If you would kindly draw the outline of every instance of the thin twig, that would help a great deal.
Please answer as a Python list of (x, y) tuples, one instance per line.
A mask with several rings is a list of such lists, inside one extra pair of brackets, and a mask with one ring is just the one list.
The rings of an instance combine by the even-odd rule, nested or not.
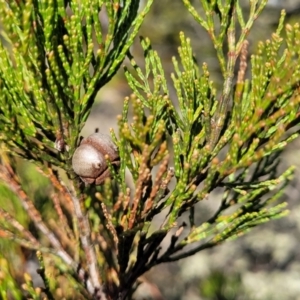
[(113, 237), (114, 242), (117, 249), (118, 242), (119, 242), (116, 230), (113, 225), (111, 220), (112, 218), (107, 209), (106, 205), (102, 202), (101, 205), (103, 212), (103, 213), (105, 217), (107, 222), (106, 226), (108, 230), (109, 230)]
[(135, 185), (136, 186), (135, 193), (133, 200), (128, 218), (128, 229), (132, 229), (136, 223), (137, 219), (136, 218), (138, 211), (140, 202), (142, 198), (144, 192), (144, 188), (151, 177), (151, 172), (149, 168), (148, 167), (148, 162), (150, 153), (149, 146), (145, 145), (142, 155), (142, 161), (139, 170), (139, 175)]
[(11, 225), (20, 233), (25, 237), (25, 239), (29, 241), (38, 248), (40, 245), (39, 241), (31, 234), (31, 232), (24, 228), (25, 227), (21, 224), (13, 217), (7, 212), (1, 208), (0, 209), (0, 217), (5, 220), (5, 222)]
[(144, 208), (142, 214), (142, 218), (145, 217), (145, 216), (149, 211), (153, 207), (154, 201), (158, 195), (159, 191), (161, 190), (163, 179), (163, 177), (167, 170), (169, 159), (169, 155), (167, 155), (160, 166), (155, 178), (155, 181), (151, 191), (150, 195), (146, 201), (144, 205)]
[(71, 215), (73, 211), (73, 205), (71, 197), (69, 191), (68, 193), (68, 189), (62, 180), (58, 179), (60, 178), (57, 171), (54, 170), (49, 167), (45, 170), (41, 168), (37, 168), (37, 170), (50, 180), (53, 186), (59, 191), (62, 196), (63, 201), (62, 203), (67, 210), (68, 210)]
[(145, 181), (147, 181), (151, 175), (150, 172), (145, 163), (143, 163), (140, 169), (139, 173), (139, 177), (136, 183), (136, 187), (135, 194), (132, 205), (132, 208), (130, 213), (129, 220), (128, 229), (132, 229), (134, 225), (135, 225), (137, 212), (139, 205), (138, 205), (142, 197), (144, 185), (145, 185)]
[(105, 300), (107, 299), (102, 286), (99, 279), (99, 273), (97, 264), (97, 260), (95, 250), (92, 243), (91, 236), (91, 231), (88, 218), (84, 211), (82, 203), (83, 201), (82, 194), (80, 200), (76, 195), (75, 189), (72, 185), (72, 190), (70, 193), (72, 200), (76, 217), (78, 222), (80, 239), (83, 249), (85, 253), (88, 267), (88, 271), (91, 282), (94, 288), (94, 295), (97, 296), (97, 299)]
[(236, 49), (235, 44), (235, 11), (233, 10), (230, 22), (230, 25), (227, 33), (228, 41), (228, 58), (227, 65), (221, 98), (218, 103), (216, 111), (213, 116), (211, 120), (211, 133), (208, 145), (212, 151), (218, 142), (225, 122), (230, 101), (230, 96), (232, 88), (233, 82), (234, 73), (234, 69), (237, 57)]
[(245, 40), (242, 45), (240, 57), (239, 69), (237, 79), (237, 84), (239, 83), (243, 83), (244, 81), (245, 76), (247, 68), (248, 49), (249, 44), (250, 43), (246, 40)]
[(67, 235), (71, 240), (75, 240), (75, 237), (68, 223), (68, 222), (67, 218), (62, 209), (60, 203), (58, 195), (56, 193), (52, 193), (50, 197), (51, 198), (55, 209), (60, 221), (61, 225), (64, 226), (65, 232), (66, 230)]

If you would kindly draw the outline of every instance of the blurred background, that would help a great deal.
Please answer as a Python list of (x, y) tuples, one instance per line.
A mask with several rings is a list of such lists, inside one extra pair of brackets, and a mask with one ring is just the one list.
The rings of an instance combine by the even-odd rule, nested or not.
[[(241, 238), (212, 249), (205, 250), (191, 257), (175, 263), (166, 264), (155, 267), (142, 278), (143, 282), (136, 293), (136, 299), (196, 300), (300, 300), (300, 138), (288, 146), (282, 157), (279, 173), (292, 164), (298, 166), (292, 183), (286, 188), (282, 201), (288, 201), (290, 213), (287, 217), (260, 226)], [(140, 35), (150, 38), (153, 47), (161, 57), (167, 78), (173, 70), (171, 59), (177, 52), (179, 44), (179, 32), (183, 31), (191, 40), (195, 56), (200, 66), (203, 62), (207, 62), (211, 75), (211, 79), (215, 81), (216, 87), (220, 92), (222, 85), (222, 80), (214, 49), (208, 35), (193, 19), (180, 0), (154, 1), (153, 6), (142, 27)], [(116, 77), (99, 91), (95, 105), (82, 133), (83, 137), (89, 135), (98, 127), (100, 132), (108, 133), (111, 127), (117, 132), (117, 117), (122, 111), (123, 99), (131, 93), (121, 68)], [(298, 22), (300, 14), (300, 0), (270, 0), (267, 7), (255, 24), (248, 39), (250, 43), (249, 54), (254, 52), (259, 41), (267, 39), (276, 28), (281, 9), (287, 9), (287, 22), (292, 23)], [(42, 205), (51, 192), (48, 181), (39, 175), (29, 163), (20, 161), (18, 168), (28, 195), (36, 199)], [(7, 243), (0, 239), (0, 258), (3, 254), (19, 273), (25, 271), (35, 275), (37, 266), (32, 253), (26, 254), (26, 250), (12, 247), (12, 243)], [(196, 206), (199, 218), (208, 212), (213, 212), (220, 197), (219, 192), (212, 192), (208, 200)], [(5, 209), (17, 201), (7, 202), (2, 200), (15, 197), (5, 188), (0, 185), (0, 204)], [(138, 39), (131, 50), (139, 64), (143, 64), (142, 51)], [(171, 95), (175, 103), (176, 97), (169, 78)], [(35, 284), (41, 284), (39, 276), (33, 276)], [(22, 223), (26, 224), (30, 221), (23, 215)], [(0, 261), (0, 276), (5, 264)], [(243, 2), (247, 11), (248, 0)], [(41, 209), (47, 214), (47, 206)], [(15, 277), (21, 276), (16, 272)], [(20, 252), (19, 257), (14, 254)], [(195, 0), (194, 3), (201, 3)]]
[[(279, 172), (284, 171), (290, 164), (296, 165), (297, 169), (294, 180), (285, 191), (282, 201), (287, 201), (291, 213), (285, 218), (270, 222), (255, 229), (243, 237), (215, 248), (203, 251), (191, 257), (175, 263), (166, 264), (156, 267), (145, 276), (144, 282), (135, 294), (138, 299), (199, 300), (300, 300), (300, 140), (298, 139), (288, 146), (283, 155)], [(194, 20), (184, 7), (181, 0), (155, 1), (142, 27), (140, 35), (144, 37), (149, 37), (153, 47), (161, 57), (167, 78), (172, 71), (171, 57), (177, 54), (177, 49), (179, 45), (179, 32), (183, 31), (187, 37), (191, 38), (194, 54), (200, 66), (205, 61), (208, 65), (211, 75), (219, 91), (222, 85), (222, 79), (215, 53), (208, 35)], [(109, 132), (109, 128), (114, 128), (117, 132), (117, 123), (116, 116), (121, 113), (124, 96), (130, 95), (131, 91), (127, 86), (123, 70), (120, 70), (117, 76), (100, 91), (96, 103), (83, 131), (83, 135), (89, 135), (97, 126), (101, 132)], [(248, 38), (250, 44), (249, 51), (250, 55), (255, 51), (258, 42), (269, 38), (276, 29), (281, 10), (285, 9), (287, 13), (286, 22), (294, 23), (299, 21), (300, 11), (300, 0), (283, 1), (279, 0), (269, 0), (267, 7), (257, 20)], [(202, 203), (197, 207), (199, 217), (208, 211), (212, 212), (217, 205), (218, 192), (210, 194), (210, 204)], [(143, 64), (142, 52), (138, 40), (131, 50), (137, 62)], [(249, 1), (244, 1), (246, 12)], [(191, 1), (196, 5), (201, 1)], [(173, 93), (173, 100), (176, 101), (176, 97)]]

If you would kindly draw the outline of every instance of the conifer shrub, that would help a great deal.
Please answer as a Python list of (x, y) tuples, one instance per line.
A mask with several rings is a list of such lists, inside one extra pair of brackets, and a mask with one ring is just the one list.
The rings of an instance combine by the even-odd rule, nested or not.
[[(0, 208), (0, 291), (2, 299), (23, 299), (24, 295), (32, 299), (130, 299), (142, 275), (159, 264), (173, 262), (239, 237), (260, 224), (285, 216), (288, 212), (282, 195), (294, 172), (293, 165), (280, 174), (277, 169), (282, 151), (299, 136), (300, 24), (285, 24), (283, 10), (276, 30), (268, 40), (259, 42), (255, 53), (249, 53), (247, 37), (254, 23), (266, 5), (268, 1), (249, 0), (249, 15), (244, 11), (240, 1), (201, 1), (195, 7), (193, 1), (182, 0), (186, 10), (208, 34), (213, 44), (223, 78), (223, 85), (220, 91), (210, 77), (210, 66), (206, 63), (199, 65), (194, 57), (190, 39), (181, 31), (177, 58), (172, 58), (174, 70), (169, 79), (165, 74), (160, 57), (147, 37), (140, 38), (145, 60), (141, 65), (137, 63), (131, 49), (153, 1), (125, 0), (85, 0), (81, 1), (61, 0), (0, 0), (1, 32), (0, 57), (0, 158), (1, 201)], [(122, 115), (118, 116), (118, 132), (111, 131), (111, 137), (96, 133), (83, 139), (80, 135), (94, 103), (98, 91), (113, 78), (126, 58), (130, 59), (123, 69), (132, 94), (124, 99)], [(202, 201), (215, 201), (208, 196), (217, 188), (222, 188), (222, 199), (219, 207), (202, 222), (195, 218), (195, 205)], [(44, 284), (36, 286), (28, 273), (23, 274), (20, 267), (26, 260), (24, 248), (35, 252), (39, 263), (38, 273)], [(168, 83), (171, 78), (177, 97), (172, 99)], [(161, 223), (153, 225), (153, 218), (163, 215)], [(168, 247), (161, 246), (167, 239)], [(129, 109), (133, 116), (129, 119)]]

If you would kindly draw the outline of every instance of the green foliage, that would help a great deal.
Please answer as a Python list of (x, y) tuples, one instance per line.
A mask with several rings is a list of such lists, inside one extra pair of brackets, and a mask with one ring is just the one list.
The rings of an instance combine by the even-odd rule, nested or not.
[[(123, 299), (130, 298), (140, 276), (156, 265), (165, 262), (175, 261), (240, 236), (258, 225), (286, 215), (287, 209), (281, 198), (284, 189), (292, 177), (294, 168), (290, 167), (279, 175), (277, 169), (283, 149), (299, 135), (299, 75), (300, 69), (299, 24), (284, 26), (284, 11), (281, 16), (277, 30), (269, 40), (259, 43), (249, 68), (247, 35), (267, 1), (250, 1), (250, 14), (245, 18), (239, 1), (201, 1), (204, 16), (188, 1), (182, 0), (187, 9), (210, 36), (216, 52), (223, 78), (223, 89), (217, 92), (216, 85), (210, 78), (209, 65), (205, 62), (200, 67), (194, 56), (190, 39), (181, 31), (178, 57), (172, 58), (174, 70), (169, 79), (165, 74), (159, 54), (151, 47), (150, 39), (140, 38), (145, 60), (142, 67), (136, 62), (130, 48), (152, 1), (148, 1), (139, 12), (139, 1), (0, 1), (0, 6), (3, 29), (0, 50), (1, 121), (0, 125), (2, 146), (0, 178), (18, 199), (35, 231), (16, 217), (17, 209), (1, 208), (1, 235), (37, 252), (40, 268), (39, 273), (45, 284), (43, 291), (35, 288), (29, 276), (25, 276), (25, 289), (35, 300), (42, 295), (53, 300), (64, 283), (76, 292), (77, 298), (106, 299)], [(120, 154), (119, 170), (106, 158), (111, 177), (101, 186), (84, 186), (71, 170), (70, 161), (98, 90), (114, 76), (127, 55), (131, 63), (125, 67), (125, 74), (133, 95), (125, 98), (122, 115), (118, 117), (119, 132), (111, 134)], [(38, 181), (30, 182), (35, 177), (18, 171), (15, 165), (15, 154), (34, 161), (38, 169), (52, 184), (48, 197), (42, 198), (31, 192), (28, 186), (35, 187)], [(195, 205), (208, 198), (216, 188), (222, 188), (222, 198), (218, 209), (201, 224), (195, 217)], [(161, 224), (152, 224), (157, 215), (164, 216)], [(163, 250), (161, 242), (170, 236), (170, 243)], [(128, 177), (132, 181), (134, 188), (128, 186)], [(176, 93), (176, 100), (171, 95), (172, 87)], [(128, 116), (132, 110), (132, 122)], [(171, 79), (173, 87), (167, 84)]]
[(8, 297), (12, 297), (17, 300), (22, 299), (22, 295), (20, 290), (18, 288), (16, 282), (11, 273), (11, 272), (8, 261), (1, 255), (0, 262), (0, 291), (1, 299), (8, 299)]
[[(152, 2), (148, 0), (144, 9), (138, 13), (139, 1), (125, 1), (123, 6), (117, 1), (78, 1), (0, 1), (3, 42), (0, 47), (1, 65), (1, 140), (13, 151), (26, 158), (63, 167), (72, 153), (68, 153), (68, 148), (73, 149), (77, 142), (78, 136), (88, 116), (98, 90), (114, 76), (124, 59)], [(104, 10), (103, 19), (107, 18), (107, 29), (99, 17)]]

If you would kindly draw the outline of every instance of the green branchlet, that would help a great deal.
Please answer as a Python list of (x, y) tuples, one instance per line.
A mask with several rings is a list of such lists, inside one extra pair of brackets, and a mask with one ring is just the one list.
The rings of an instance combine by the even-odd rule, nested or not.
[[(64, 168), (66, 162), (70, 157), (77, 142), (78, 136), (86, 121), (98, 90), (114, 76), (124, 59), (131, 45), (152, 2), (148, 0), (142, 12), (138, 12), (139, 1), (125, 1), (124, 7), (120, 5), (119, 1), (104, 1), (100, 4), (96, 1), (43, 1), (7, 2), (3, 0), (0, 4), (2, 23), (4, 27), (2, 38), (5, 43), (1, 43), (0, 51), (1, 61), (1, 140), (6, 144), (7, 148), (24, 157), (35, 161), (48, 162)], [(104, 28), (99, 16), (100, 11), (105, 11), (108, 19), (108, 28)]]
[[(180, 61), (173, 59), (175, 73), (171, 75), (178, 98), (179, 108), (174, 107), (169, 101), (169, 92), (164, 89), (165, 78), (161, 78), (163, 72), (157, 72), (156, 66), (152, 66), (151, 62), (156, 61), (157, 67), (161, 65), (157, 56), (148, 43), (142, 42), (145, 53), (145, 69), (144, 73), (132, 60), (132, 65), (136, 73), (136, 78), (125, 69), (127, 78), (135, 96), (132, 100), (133, 106), (139, 102), (145, 109), (143, 117), (139, 115), (138, 119), (145, 119), (150, 115), (157, 123), (152, 124), (153, 129), (160, 120), (167, 124), (166, 131), (172, 137), (164, 136), (160, 143), (167, 141), (170, 145), (167, 149), (173, 149), (176, 185), (169, 195), (159, 202), (162, 208), (170, 208), (163, 227), (168, 231), (182, 213), (191, 209), (194, 204), (206, 198), (212, 190), (218, 186), (226, 187), (220, 208), (212, 218), (198, 228), (191, 224), (190, 233), (178, 244), (161, 255), (157, 262), (176, 260), (194, 253), (193, 251), (171, 256), (192, 242), (204, 241), (195, 249), (199, 251), (240, 235), (248, 231), (256, 225), (286, 214), (285, 204), (276, 205), (270, 208), (269, 205), (280, 198), (283, 189), (293, 175), (293, 166), (278, 178), (274, 171), (279, 160), (278, 156), (287, 143), (297, 137), (299, 133), (290, 133), (289, 129), (299, 122), (299, 58), (297, 46), (294, 39), (298, 33), (298, 25), (286, 25), (287, 42), (280, 36), (283, 29), (284, 11), (280, 20), (278, 28), (272, 39), (258, 45), (257, 53), (252, 56), (251, 64), (252, 68), (251, 82), (245, 79), (247, 46), (244, 35), (236, 42), (231, 37), (235, 35), (234, 12), (228, 24), (227, 34), (229, 46), (227, 69), (221, 99), (217, 99), (215, 89), (209, 79), (208, 67), (204, 64), (201, 72), (193, 55), (189, 40), (181, 33), (180, 37), (181, 43), (179, 54)], [(239, 56), (241, 61), (238, 83), (233, 87), (233, 71)], [(121, 140), (127, 143), (132, 140), (128, 126), (126, 132), (120, 131)], [(158, 115), (156, 110), (158, 105), (153, 106), (154, 102), (166, 107), (164, 115)], [(236, 206), (236, 211), (230, 215), (223, 215), (227, 208)], [(219, 160), (219, 153), (225, 146), (227, 154), (224, 159)], [(256, 12), (252, 6), (250, 18), (260, 13), (262, 6)], [(257, 165), (255, 170), (250, 176), (248, 168), (252, 165)], [(232, 98), (232, 112), (227, 111)], [(143, 136), (143, 128), (139, 128), (139, 136)], [(250, 21), (247, 24), (247, 29), (254, 22)], [(133, 174), (137, 171), (133, 162)], [(238, 119), (240, 126), (235, 126)], [(154, 83), (150, 88), (148, 82)], [(140, 151), (142, 158), (146, 156)], [(261, 176), (267, 176), (263, 181)], [(142, 196), (140, 202), (144, 203)], [(153, 102), (155, 95), (157, 100)]]

